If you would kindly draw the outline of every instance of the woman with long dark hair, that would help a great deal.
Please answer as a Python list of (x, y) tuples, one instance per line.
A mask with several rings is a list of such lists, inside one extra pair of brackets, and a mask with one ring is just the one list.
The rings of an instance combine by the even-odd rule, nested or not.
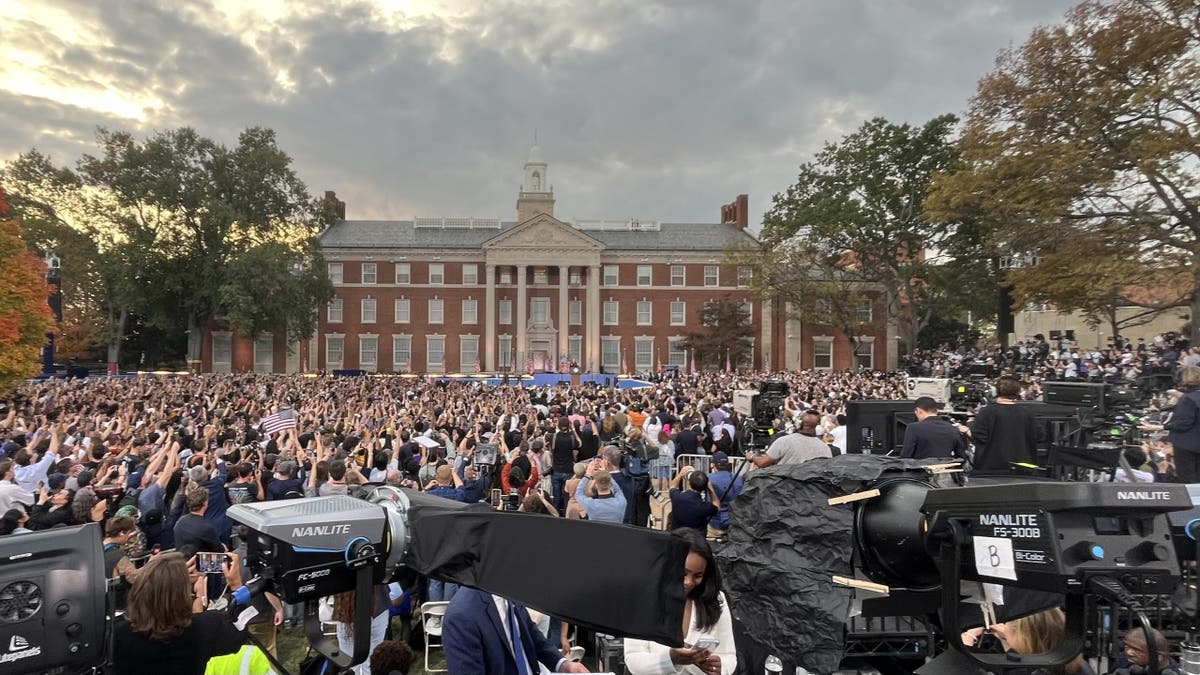
[(736, 658), (731, 616), (728, 604), (720, 590), (721, 582), (715, 559), (703, 535), (692, 529), (677, 529), (672, 533), (688, 542), (689, 552), (685, 561), (683, 583), (686, 596), (683, 627), (685, 648), (673, 648), (650, 641), (626, 638), (625, 643), (625, 663), (631, 675), (672, 675), (680, 672), (695, 675), (731, 675), (736, 669)]
[[(173, 675), (202, 674), (209, 658), (237, 652), (246, 636), (233, 626), (229, 614), (224, 611), (203, 611), (204, 603), (194, 592), (196, 588), (203, 588), (203, 575), (194, 573), (179, 553), (162, 553), (155, 556), (140, 570), (128, 594), (126, 612), (116, 623), (114, 641), (114, 666), (117, 674), (169, 673)], [(227, 582), (240, 586), (239, 577), (232, 566), (235, 562), (225, 564)]]

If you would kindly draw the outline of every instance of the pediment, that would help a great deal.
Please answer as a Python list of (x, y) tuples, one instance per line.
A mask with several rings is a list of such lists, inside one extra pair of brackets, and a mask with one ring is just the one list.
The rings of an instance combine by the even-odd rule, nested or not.
[(496, 236), (485, 242), (482, 246), (483, 250), (503, 249), (544, 250), (548, 249), (563, 250), (597, 251), (603, 250), (604, 246), (601, 242), (561, 221), (545, 214), (539, 214)]

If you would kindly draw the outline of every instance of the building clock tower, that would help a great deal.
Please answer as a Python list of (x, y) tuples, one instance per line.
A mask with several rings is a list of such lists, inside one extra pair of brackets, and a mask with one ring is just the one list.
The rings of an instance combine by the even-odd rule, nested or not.
[(546, 162), (542, 159), (540, 147), (535, 144), (530, 151), (529, 158), (524, 167), (524, 178), (517, 202), (517, 223), (524, 222), (542, 212), (553, 217), (554, 201), (553, 190), (548, 181), (548, 171)]

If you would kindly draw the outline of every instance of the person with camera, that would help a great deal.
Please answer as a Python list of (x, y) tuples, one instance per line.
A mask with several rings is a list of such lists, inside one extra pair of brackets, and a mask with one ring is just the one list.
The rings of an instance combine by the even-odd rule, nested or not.
[(940, 404), (931, 397), (921, 396), (915, 401), (914, 412), (918, 422), (908, 425), (904, 430), (904, 444), (900, 456), (909, 459), (951, 458), (964, 456), (967, 446), (965, 438), (956, 425), (939, 416)]
[[(671, 518), (674, 528), (689, 528), (706, 534), (710, 520), (719, 512), (720, 500), (708, 479), (707, 475), (701, 471), (696, 471), (694, 466), (688, 465), (681, 468), (672, 481), (670, 492), (672, 508)], [(686, 489), (682, 488), (685, 480), (687, 484)]]
[(621, 524), (625, 521), (627, 503), (625, 495), (618, 489), (614, 489), (613, 480), (603, 461), (597, 458), (588, 464), (585, 474), (576, 491), (575, 497), (580, 506), (587, 514), (589, 520)]
[[(246, 636), (233, 625), (226, 611), (208, 611), (207, 574), (198, 572), (196, 559), (187, 562), (178, 552), (156, 554), (139, 572), (128, 594), (126, 613), (115, 622), (113, 642), (113, 664), (116, 675), (140, 675), (144, 673), (160, 673), (202, 675), (209, 658), (238, 652)], [(234, 554), (227, 554), (221, 565), (221, 573), (230, 591), (241, 587), (239, 564)]]

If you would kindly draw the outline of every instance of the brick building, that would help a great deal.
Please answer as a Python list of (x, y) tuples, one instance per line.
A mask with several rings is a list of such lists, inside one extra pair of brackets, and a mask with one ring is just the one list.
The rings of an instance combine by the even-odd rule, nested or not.
[(256, 340), (212, 330), (203, 343), (203, 370), (289, 372), (348, 369), (385, 373), (458, 373), (560, 370), (566, 361), (578, 363), (584, 371), (612, 373), (651, 370), (662, 364), (687, 365), (682, 342), (708, 300), (728, 298), (744, 303), (754, 328), (753, 351), (742, 367), (785, 369), (804, 367), (844, 368), (893, 364), (880, 307), (865, 313), (866, 353), (852, 355), (846, 339), (786, 315), (777, 304), (758, 301), (749, 290), (750, 270), (725, 263), (728, 249), (756, 241), (748, 231), (748, 199), (744, 194), (721, 209), (721, 223), (677, 223), (638, 221), (561, 221), (554, 216), (554, 193), (548, 181), (548, 167), (536, 145), (531, 151), (516, 204), (517, 220), (466, 218), (419, 218), (403, 221), (346, 220), (344, 204), (330, 191), (339, 219), (319, 236), (336, 297), (321, 313), (317, 333), (309, 342), (287, 345), (283, 339), (264, 334)]

